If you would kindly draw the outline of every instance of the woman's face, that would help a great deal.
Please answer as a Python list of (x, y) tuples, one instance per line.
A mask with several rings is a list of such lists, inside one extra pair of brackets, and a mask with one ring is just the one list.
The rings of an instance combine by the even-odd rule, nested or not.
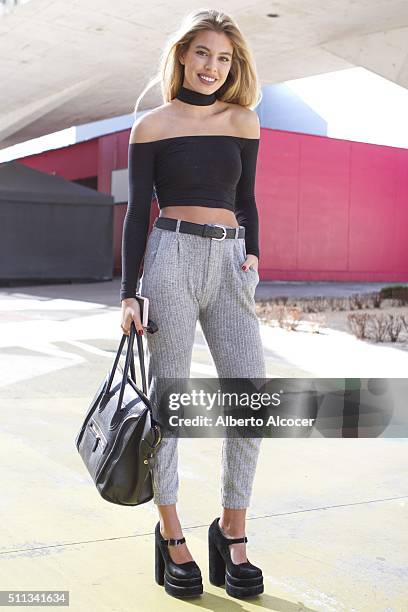
[[(180, 56), (180, 62), (185, 65), (183, 86), (189, 89), (195, 90), (206, 94), (210, 94), (218, 90), (224, 83), (230, 70), (233, 51), (233, 47), (227, 35), (211, 31), (205, 31), (197, 34), (190, 44), (188, 51)], [(200, 78), (200, 74), (211, 78), (210, 79)]]

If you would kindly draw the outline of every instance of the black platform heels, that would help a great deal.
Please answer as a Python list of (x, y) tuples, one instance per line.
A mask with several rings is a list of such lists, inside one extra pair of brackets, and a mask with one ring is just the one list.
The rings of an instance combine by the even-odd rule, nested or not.
[(182, 598), (200, 596), (203, 592), (203, 588), (201, 572), (195, 561), (191, 561), (179, 564), (174, 563), (169, 555), (168, 545), (179, 545), (185, 543), (185, 538), (177, 539), (163, 539), (160, 530), (160, 520), (155, 527), (155, 579), (158, 584), (165, 587), (165, 591), (172, 596)]
[(209, 528), (208, 536), (209, 554), (209, 579), (211, 583), (216, 586), (221, 586), (225, 583), (226, 591), (230, 596), (238, 598), (246, 598), (255, 596), (261, 594), (264, 590), (262, 570), (256, 566), (252, 565), (249, 561), (237, 564), (232, 563), (229, 545), (236, 543), (247, 543), (247, 537), (237, 538), (231, 539), (224, 536), (219, 527), (219, 516), (212, 523)]

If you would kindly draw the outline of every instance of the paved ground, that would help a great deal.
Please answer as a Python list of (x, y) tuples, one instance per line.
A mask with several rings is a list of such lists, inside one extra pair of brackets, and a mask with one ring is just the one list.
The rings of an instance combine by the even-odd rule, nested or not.
[[(248, 557), (264, 569), (265, 594), (252, 602), (233, 600), (208, 582), (206, 536), (208, 525), (219, 512), (219, 439), (180, 440), (180, 483), (179, 510), (188, 544), (203, 572), (205, 593), (201, 601), (181, 602), (169, 597), (153, 581), (153, 530), (158, 516), (152, 502), (136, 508), (126, 508), (107, 503), (98, 496), (73, 443), (90, 400), (112, 363), (120, 338), (119, 282), (7, 288), (0, 290), (0, 407), (2, 416), (0, 429), (2, 530), (0, 538), (0, 563), (1, 589), (61, 589), (70, 590), (70, 609), (76, 612), (145, 612), (199, 608), (237, 612), (244, 610), (401, 612), (407, 610), (408, 593), (407, 524), (408, 493), (406, 473), (407, 439), (400, 437), (369, 439), (264, 439), (248, 521)], [(334, 330), (314, 336), (261, 326), (268, 371), (270, 377), (399, 377), (406, 382), (408, 368), (407, 353), (364, 343)], [(344, 295), (385, 286), (337, 283), (307, 283), (261, 283), (257, 291), (257, 298), (275, 295)], [(209, 352), (198, 324), (191, 376), (217, 376)], [(405, 404), (396, 393), (395, 408), (400, 424), (406, 416)]]

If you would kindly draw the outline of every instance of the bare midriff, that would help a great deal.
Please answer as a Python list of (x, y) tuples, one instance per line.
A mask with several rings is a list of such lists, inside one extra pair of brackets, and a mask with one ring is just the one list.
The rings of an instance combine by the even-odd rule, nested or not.
[(210, 224), (212, 223), (226, 225), (230, 227), (237, 227), (239, 225), (233, 212), (222, 208), (212, 208), (204, 206), (167, 206), (160, 210), (160, 217), (169, 217), (202, 224), (206, 223)]

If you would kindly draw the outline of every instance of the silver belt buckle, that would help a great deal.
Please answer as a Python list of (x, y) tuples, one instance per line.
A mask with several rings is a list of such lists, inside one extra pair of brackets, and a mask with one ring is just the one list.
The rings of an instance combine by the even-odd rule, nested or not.
[(211, 237), (212, 240), (215, 240), (220, 241), (225, 239), (227, 235), (227, 231), (225, 227), (221, 225), (217, 224), (210, 224), (211, 226), (216, 227), (220, 227), (222, 228), (224, 232), (223, 236), (219, 238), (215, 237)]

